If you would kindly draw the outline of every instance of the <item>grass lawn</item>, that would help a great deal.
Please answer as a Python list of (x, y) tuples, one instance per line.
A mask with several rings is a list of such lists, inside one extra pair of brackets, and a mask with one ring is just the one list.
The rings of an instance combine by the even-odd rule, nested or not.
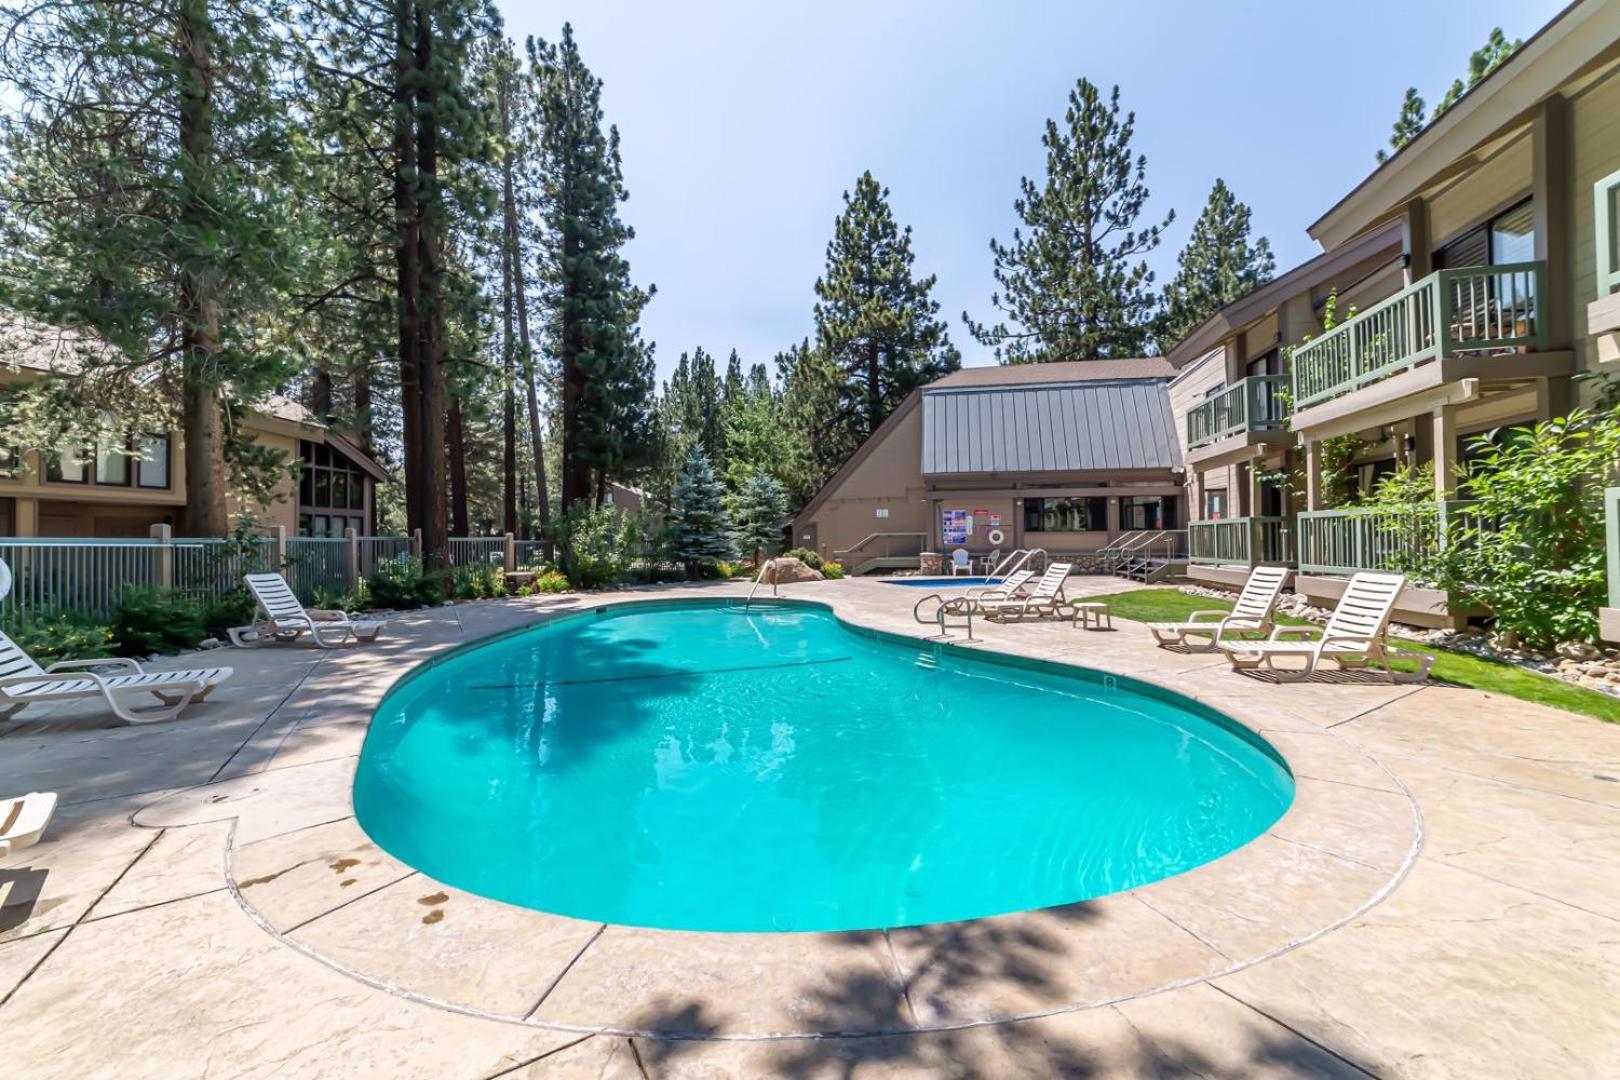
[[(1400, 648), (1436, 656), (1431, 676), (1443, 682), (1516, 698), (1612, 722), (1620, 722), (1620, 700), (1512, 665), (1400, 639), (1393, 640)], [(1184, 621), (1193, 610), (1231, 609), (1231, 601), (1185, 594), (1174, 588), (1145, 588), (1099, 597), (1108, 600), (1111, 612), (1118, 617), (1140, 621)], [(1279, 621), (1289, 625), (1310, 625), (1304, 620), (1282, 617)]]

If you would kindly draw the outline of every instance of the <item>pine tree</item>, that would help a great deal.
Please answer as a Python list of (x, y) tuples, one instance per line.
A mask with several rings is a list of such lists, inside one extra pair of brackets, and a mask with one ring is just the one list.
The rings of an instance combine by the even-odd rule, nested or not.
[(930, 296), (937, 277), (914, 278), (910, 228), (899, 229), (888, 202), (889, 193), (867, 171), (857, 181), (853, 192), (844, 193), (844, 210), (836, 220), (824, 275), (814, 284), (818, 300), (815, 309), (818, 351), (838, 365), (844, 375), (839, 415), (860, 440), (868, 437), (913, 389), (960, 368), (960, 355), (950, 341), (945, 324), (937, 318), (939, 306)]
[(828, 245), (826, 270), (815, 286), (819, 301), (815, 308), (818, 351), (838, 366), (843, 376), (839, 415), (858, 441), (869, 436), (913, 389), (960, 367), (960, 356), (950, 341), (945, 324), (937, 318), (939, 304), (929, 297), (937, 278), (914, 279), (910, 228), (899, 229), (888, 203), (889, 192), (866, 171), (844, 198), (845, 208), (835, 222), (833, 239)]
[(1161, 225), (1138, 229), (1137, 222), (1150, 193), (1145, 184), (1146, 157), (1131, 152), (1135, 113), (1121, 115), (1117, 85), (1106, 102), (1095, 85), (1082, 78), (1071, 92), (1062, 127), (1049, 119), (1042, 140), (1047, 152), (1046, 177), (1042, 185), (1024, 177), (1015, 208), (1025, 228), (1015, 229), (1010, 245), (990, 241), (998, 290), (991, 301), (1014, 325), (976, 323), (964, 312), (963, 319), (979, 343), (992, 347), (1001, 364), (1140, 356), (1148, 343), (1154, 307), (1153, 274), (1141, 257), (1159, 245), (1162, 229), (1175, 219), (1172, 211)]
[(858, 448), (861, 442), (855, 426), (849, 423), (842, 404), (846, 385), (842, 369), (806, 340), (775, 357), (782, 383), (781, 415), (783, 427), (790, 433), (791, 453), (786, 463), (784, 479), (795, 505), (806, 503)]
[(538, 86), (541, 136), (536, 164), (540, 177), (540, 278), (550, 319), (546, 340), (561, 393), (562, 427), (561, 498), (564, 510), (603, 488), (607, 476), (624, 466), (634, 450), (648, 443), (653, 379), (651, 352), (636, 330), (640, 312), (652, 294), (634, 287), (621, 249), (635, 234), (619, 217), (618, 204), (628, 197), (623, 185), (617, 128), (602, 129), (601, 83), (583, 63), (570, 26), (565, 24), (561, 40), (553, 45), (531, 38), (527, 44), (531, 68)]
[[(1425, 104), (1415, 87), (1409, 87), (1405, 93), (1399, 115), (1393, 127), (1390, 145), (1393, 150), (1398, 151), (1423, 131), (1427, 124), (1438, 119), (1471, 89), (1509, 58), (1523, 45), (1522, 40), (1508, 41), (1500, 26), (1492, 29), (1484, 45), (1470, 54), (1466, 79), (1455, 79), (1437, 105), (1432, 117), (1425, 117)], [(1380, 149), (1375, 156), (1380, 163), (1388, 160), (1390, 153)]]
[(741, 491), (755, 474), (762, 471), (781, 482), (791, 475), (791, 463), (794, 455), (793, 434), (788, 425), (782, 401), (771, 385), (763, 365), (755, 365), (739, 391), (724, 406), (723, 431), (726, 453), (725, 478), (733, 490)]
[(1276, 268), (1268, 240), (1264, 236), (1251, 243), (1251, 209), (1235, 197), (1223, 180), (1217, 179), (1204, 209), (1194, 226), (1187, 245), (1178, 256), (1179, 272), (1166, 288), (1158, 336), (1160, 349), (1167, 352), (1189, 331), (1221, 308), (1270, 280)]
[[(1397, 152), (1419, 134), (1427, 123), (1425, 102), (1414, 87), (1409, 87), (1404, 96), (1400, 112), (1392, 130), (1389, 146)], [(1376, 156), (1380, 163), (1388, 159), (1389, 151), (1379, 150)]]
[(701, 447), (694, 445), (688, 452), (673, 490), (670, 510), (666, 520), (668, 552), (672, 559), (685, 565), (690, 576), (696, 577), (711, 569), (716, 563), (735, 557), (735, 548), (731, 539), (733, 525), (725, 505), (724, 491)]
[(733, 513), (735, 524), (733, 535), (737, 547), (751, 554), (754, 564), (758, 567), (763, 553), (773, 550), (780, 544), (788, 516), (785, 493), (776, 479), (760, 467), (754, 470), (741, 485), (734, 500)]
[[(0, 92), (11, 113), (0, 137), (0, 303), (52, 333), (66, 330), (96, 344), (82, 353), (67, 394), (45, 393), (38, 401), (40, 430), (24, 430), (8, 419), (8, 442), (32, 442), (49, 427), (75, 438), (100, 434), (118, 440), (177, 414), (184, 432), (186, 531), (203, 537), (228, 535), (227, 487), (264, 488), (249, 472), (286, 471), (287, 463), (252, 451), (232, 433), (231, 418), (292, 373), (293, 357), (277, 327), (300, 237), (292, 188), (295, 132), (289, 122), (281, 43), (263, 29), (275, 7), (257, 0), (109, 0), (95, 4), (16, 5), (0, 15)], [(156, 394), (136, 390), (135, 370), (155, 375)]]

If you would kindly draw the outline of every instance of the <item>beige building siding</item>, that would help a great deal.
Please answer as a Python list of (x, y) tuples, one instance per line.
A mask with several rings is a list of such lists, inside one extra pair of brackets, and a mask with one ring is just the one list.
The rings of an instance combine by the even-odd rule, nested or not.
[[(1597, 369), (1596, 340), (1584, 333), (1588, 304), (1598, 299), (1596, 281), (1596, 230), (1593, 184), (1620, 169), (1620, 74), (1612, 74), (1572, 100), (1570, 122), (1573, 146), (1572, 177), (1572, 285), (1576, 347), (1583, 370)], [(1584, 396), (1597, 391), (1590, 383), (1582, 388)]]
[(930, 532), (930, 518), (921, 471), (923, 412), (914, 402), (885, 437), (879, 436), (868, 451), (830, 495), (812, 514), (796, 523), (795, 544), (812, 547), (828, 559), (874, 532)]
[(1532, 138), (1526, 133), (1482, 164), (1434, 196), (1429, 205), (1431, 247), (1438, 248), (1495, 213), (1530, 195), (1532, 184)]
[[(1176, 419), (1183, 460), (1188, 456), (1186, 417), (1189, 410), (1204, 400), (1213, 389), (1225, 385), (1228, 365), (1227, 345), (1223, 345), (1192, 364), (1171, 382), (1168, 391), (1172, 410)], [(1190, 465), (1185, 478), (1185, 506), (1187, 520), (1202, 520), (1204, 516), (1204, 493), (1213, 490), (1224, 490), (1227, 494), (1227, 517), (1238, 515), (1241, 472), (1237, 466), (1227, 465), (1211, 469), (1200, 470)]]

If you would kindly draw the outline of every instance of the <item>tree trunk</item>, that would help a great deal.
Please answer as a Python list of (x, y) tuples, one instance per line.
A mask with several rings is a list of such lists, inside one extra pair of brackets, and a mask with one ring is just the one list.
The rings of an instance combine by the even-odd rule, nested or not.
[(502, 158), (503, 238), (501, 257), (502, 275), (503, 359), (503, 462), (502, 481), (504, 530), (515, 535), (519, 532), (517, 500), (517, 459), (514, 319), (512, 227), (515, 217), (515, 199), (511, 145), (512, 139), (509, 97), (511, 70), (503, 66), (497, 82), (497, 102), (504, 147)]
[(876, 339), (869, 339), (867, 346), (867, 407), (868, 429), (866, 434), (869, 439), (882, 421), (882, 404), (880, 390), (880, 348)]
[[(220, 397), (222, 378), (218, 361), (222, 350), (220, 328), (224, 274), (210, 253), (211, 245), (200, 244), (190, 252), (180, 272), (182, 399), (186, 474), (187, 530), (191, 535), (222, 537), (230, 532), (226, 501), (225, 437)], [(184, 0), (179, 11), (182, 46), (180, 61), (184, 75), (179, 104), (179, 133), (185, 202), (180, 211), (181, 221), (193, 235), (206, 237), (213, 232), (210, 190), (214, 168), (213, 39), (207, 0)]]
[(452, 395), (447, 426), (448, 451), (451, 488), (451, 533), (455, 536), (471, 536), (468, 507), (465, 431), (460, 399)]
[(333, 410), (333, 382), (330, 374), (324, 367), (317, 367), (312, 373), (310, 389), (310, 409), (316, 418), (325, 423), (331, 418)]
[(420, 213), (415, 190), (416, 150), (413, 87), (417, 65), (415, 46), (417, 16), (413, 0), (395, 0), (396, 62), (394, 92), (394, 191), (398, 316), (398, 355), (402, 416), (403, 462), (407, 531), (425, 527), (421, 488), (416, 479), (423, 465), (420, 418), (419, 355), (421, 298), (420, 245)]
[(513, 278), (520, 342), (519, 357), (525, 383), (535, 480), (539, 528), (549, 559), (551, 551), (549, 490), (546, 471), (543, 432), (537, 392), (526, 297), (526, 275), (523, 258), (522, 239), (516, 216), (515, 201), (508, 201), (506, 208), (507, 237), (512, 256)]
[[(421, 313), (418, 365), (418, 414), (421, 467), (416, 478), (419, 494), (424, 563), (430, 570), (450, 565), (447, 527), (445, 443), (436, 430), (446, 411), (444, 310), (442, 248), (443, 208), (419, 199), (420, 220), (418, 225)], [(433, 38), (428, 11), (416, 9), (416, 50), (421, 86), (418, 92), (421, 108), (417, 123), (417, 162), (420, 190), (430, 193), (430, 200), (441, 201), (436, 178), (438, 151), (437, 92), (432, 80)]]
[[(565, 513), (576, 503), (589, 500), (591, 493), (591, 467), (582, 454), (584, 377), (578, 359), (584, 350), (582, 317), (574, 310), (574, 295), (577, 290), (574, 273), (565, 269), (563, 286), (561, 343), (563, 412), (561, 498), (562, 507)], [(561, 250), (566, 253), (578, 250), (580, 239), (565, 230), (561, 239)]]
[(375, 437), (373, 413), (373, 394), (370, 361), (366, 360), (355, 373), (352, 387), (353, 393), (356, 433), (362, 448), (372, 454), (375, 449)]

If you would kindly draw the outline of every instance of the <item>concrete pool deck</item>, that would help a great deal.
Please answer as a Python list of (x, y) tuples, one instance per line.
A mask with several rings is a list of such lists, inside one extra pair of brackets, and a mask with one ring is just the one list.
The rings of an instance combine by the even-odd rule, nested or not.
[[(0, 1042), (7, 1075), (668, 1076), (860, 1075), (1576, 1076), (1620, 1074), (1620, 728), (1478, 691), (1350, 679), (1280, 686), (1231, 673), (1219, 656), (1159, 651), (1141, 627), (1121, 619), (1111, 634), (1049, 623), (978, 627), (979, 648), (1071, 662), (1158, 683), (1199, 699), (1258, 730), (1286, 756), (1299, 781), (1295, 806), (1263, 837), (1210, 865), (1127, 893), (1046, 911), (872, 934), (718, 935), (650, 931), (563, 919), (482, 899), (429, 879), (373, 847), (353, 821), (349, 786), (372, 706), (405, 668), (448, 648), (563, 611), (655, 595), (740, 595), (745, 585), (718, 585), (461, 605), (397, 618), (378, 645), (323, 653), (300, 647), (219, 653), (238, 677), (173, 723), (125, 729), (82, 703), (30, 709), (0, 728), (0, 794), (56, 789), (64, 802), (44, 843), (0, 862)], [(852, 623), (926, 639), (909, 615), (917, 593), (866, 580), (784, 586), (784, 597), (824, 601)], [(1076, 592), (1119, 591), (1121, 581), (1075, 578)]]

